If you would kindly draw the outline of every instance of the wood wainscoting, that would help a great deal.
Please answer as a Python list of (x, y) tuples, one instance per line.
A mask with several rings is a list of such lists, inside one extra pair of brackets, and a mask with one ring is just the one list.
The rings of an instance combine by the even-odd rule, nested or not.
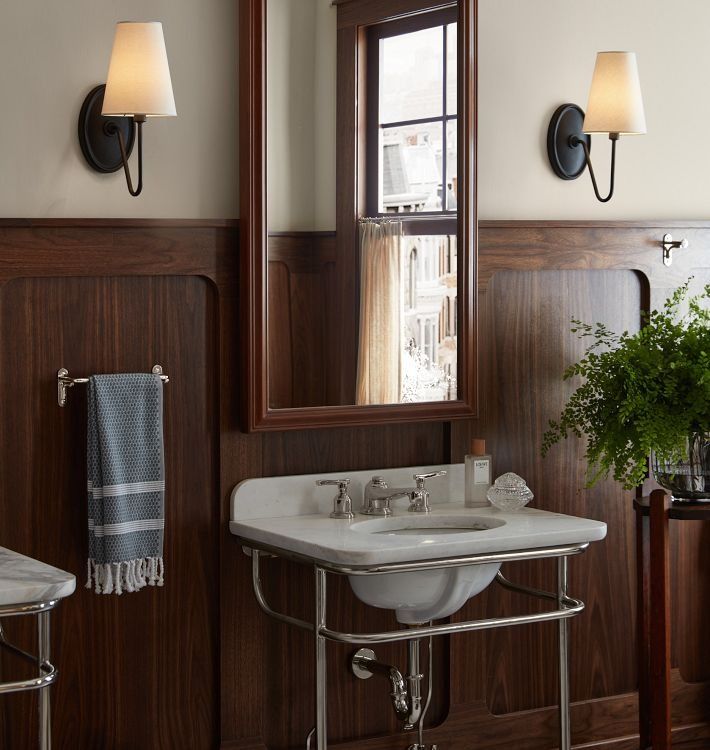
[[(0, 544), (75, 572), (79, 589), (55, 613), (52, 644), (60, 676), (52, 695), (55, 747), (64, 750), (211, 750), (218, 747), (257, 750), (302, 747), (313, 718), (311, 638), (270, 620), (258, 610), (251, 590), (249, 562), (228, 532), (229, 494), (234, 484), (248, 477), (389, 467), (461, 460), (471, 436), (487, 438), (498, 472), (514, 469), (531, 481), (538, 507), (596, 517), (609, 522), (609, 538), (571, 562), (571, 593), (587, 602), (587, 610), (571, 625), (573, 733), (576, 746), (619, 749), (636, 747), (635, 585), (633, 515), (630, 495), (609, 482), (582, 492), (582, 445), (570, 440), (557, 447), (544, 462), (539, 456), (540, 435), (570, 390), (559, 374), (580, 353), (580, 342), (567, 331), (572, 315), (631, 329), (639, 325), (639, 310), (655, 304), (692, 273), (698, 283), (710, 280), (710, 224), (617, 224), (483, 223), (480, 230), (480, 420), (249, 434), (239, 432), (238, 248), (236, 227), (225, 224), (133, 222), (5, 222), (0, 222), (0, 380), (5, 398), (0, 409)], [(120, 597), (99, 597), (83, 588), (85, 569), (84, 483), (85, 395), (77, 386), (64, 410), (56, 406), (56, 370), (63, 365), (73, 374), (147, 369), (159, 361), (172, 379), (164, 392), (167, 471), (166, 587)], [(549, 624), (439, 639), (435, 656), (436, 697), (428, 740), (448, 750), (550, 750), (556, 746), (555, 627)], [(703, 627), (710, 604), (710, 530), (700, 523), (674, 526), (674, 630), (674, 720), (677, 738), (710, 744), (710, 651)], [(330, 734), (340, 750), (398, 750), (413, 741), (394, 722), (385, 683), (356, 681), (347, 668), (348, 647), (329, 644)], [(273, 603), (306, 617), (311, 603), (311, 576), (289, 564), (267, 560), (264, 573)], [(34, 748), (35, 696), (0, 697), (0, 747), (14, 750)], [(343, 626), (380, 629), (395, 623), (390, 613), (361, 607), (342, 580), (334, 589), (333, 621)], [(512, 611), (521, 602), (493, 587), (467, 605), (458, 618)], [(551, 568), (542, 564), (508, 567), (509, 576), (532, 585), (552, 585)], [(660, 239), (666, 230), (689, 239), (690, 249), (677, 252), (670, 269), (661, 263)], [(7, 623), (11, 635), (30, 647), (30, 632), (20, 621)], [(378, 655), (404, 666), (403, 647), (378, 648)], [(3, 675), (22, 667), (9, 660), (2, 662)]]
[(336, 394), (337, 380), (326, 376), (335, 367), (337, 351), (334, 341), (339, 334), (336, 326), (334, 313), (337, 295), (336, 254), (336, 232), (280, 232), (268, 234), (268, 274), (267, 307), (269, 399), (271, 408), (315, 407), (342, 403)]
[[(219, 746), (219, 537), (224, 517), (219, 504), (219, 314), (236, 295), (238, 231), (225, 223), (171, 222), (4, 222), (0, 222), (0, 481), (0, 544), (75, 573), (78, 590), (58, 607), (52, 619), (52, 650), (60, 678), (52, 691), (54, 747), (63, 750), (186, 748), (200, 750)], [(166, 474), (165, 586), (118, 596), (99, 596), (86, 589), (86, 390), (82, 385), (69, 390), (66, 408), (57, 406), (56, 370), (65, 366), (73, 376), (126, 371), (148, 372), (158, 362), (171, 378), (164, 391)], [(0, 746), (5, 750), (29, 750), (36, 747), (36, 695), (20, 694), (0, 697)], [(7, 620), (8, 636), (34, 651), (34, 634), (27, 617)], [(22, 673), (23, 664), (9, 658), (2, 660), (3, 676)]]

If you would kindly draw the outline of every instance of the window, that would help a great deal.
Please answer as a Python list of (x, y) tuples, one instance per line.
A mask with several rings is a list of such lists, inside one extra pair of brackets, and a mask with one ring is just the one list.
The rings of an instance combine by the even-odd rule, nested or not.
[[(372, 216), (387, 214), (414, 214), (444, 219), (455, 219), (458, 189), (457, 182), (457, 7), (410, 16), (371, 27), (368, 32), (367, 211)], [(454, 233), (448, 221), (448, 232)], [(443, 225), (436, 233), (445, 231)]]
[(402, 342), (406, 342), (401, 358), (401, 402), (457, 399), (457, 289), (458, 115), (458, 6), (447, 6), (375, 24), (367, 29), (367, 82), (364, 88), (366, 120), (363, 145), (365, 155), (357, 181), (364, 189), (364, 210), (369, 217), (396, 215), (404, 224), (401, 245), (402, 280)]

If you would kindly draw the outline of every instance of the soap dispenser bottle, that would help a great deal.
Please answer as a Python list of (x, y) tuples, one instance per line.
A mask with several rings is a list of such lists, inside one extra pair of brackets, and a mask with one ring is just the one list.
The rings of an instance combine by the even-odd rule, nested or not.
[(492, 457), (486, 453), (485, 439), (473, 439), (471, 446), (471, 453), (465, 456), (465, 507), (484, 507), (490, 504), (487, 498), (487, 492), (492, 484)]

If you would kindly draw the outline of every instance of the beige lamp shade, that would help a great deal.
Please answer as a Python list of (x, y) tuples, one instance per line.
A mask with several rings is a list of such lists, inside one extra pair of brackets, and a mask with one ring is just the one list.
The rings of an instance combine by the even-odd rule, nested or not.
[(636, 55), (632, 52), (598, 52), (582, 131), (589, 134), (596, 133), (641, 134), (646, 133), (646, 122), (637, 66)]
[(161, 22), (122, 22), (117, 23), (103, 103), (102, 114), (116, 116), (177, 116), (162, 26)]

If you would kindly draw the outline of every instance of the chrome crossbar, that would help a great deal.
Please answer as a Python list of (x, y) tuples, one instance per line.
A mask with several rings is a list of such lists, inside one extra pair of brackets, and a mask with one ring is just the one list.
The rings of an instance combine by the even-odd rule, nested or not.
[(49, 600), (29, 603), (5, 605), (0, 605), (0, 618), (25, 615), (38, 614), (42, 612), (46, 612), (57, 606), (59, 599)]
[(241, 543), (248, 555), (256, 551), (272, 556), (308, 565), (314, 565), (327, 572), (339, 575), (355, 576), (368, 575), (383, 575), (392, 573), (413, 572), (435, 569), (444, 569), (482, 564), (525, 561), (539, 559), (567, 557), (584, 552), (590, 544), (586, 542), (559, 546), (535, 548), (492, 553), (481, 553), (474, 555), (446, 558), (367, 565), (349, 565), (331, 562), (279, 549), (263, 544), (257, 544), (242, 538)]
[[(58, 671), (48, 659), (48, 648), (42, 648), (44, 644), (40, 643), (39, 655), (33, 655), (8, 641), (4, 629), (0, 622), (0, 648), (1, 648), (38, 667), (39, 675), (28, 679), (8, 682), (0, 682), (0, 695), (31, 690), (39, 690), (53, 684), (57, 678)], [(3, 605), (0, 609), (0, 617), (33, 614), (37, 615), (41, 618), (48, 618), (50, 611), (57, 605), (59, 600), (47, 600), (49, 601), (24, 604)]]
[(19, 681), (0, 683), (0, 694), (6, 694), (34, 690), (38, 690), (47, 687), (56, 681), (58, 674), (57, 669), (49, 662), (43, 662), (39, 667), (41, 675), (37, 677)]
[[(561, 597), (557, 594), (516, 584), (508, 580), (499, 572), (496, 578), (497, 582), (508, 590), (534, 597), (557, 601), (559, 605), (556, 609), (546, 612), (443, 624), (417, 628), (369, 633), (347, 633), (331, 629), (324, 624), (318, 629), (318, 633), (331, 641), (344, 643), (359, 644), (388, 643), (401, 640), (408, 640), (435, 635), (449, 635), (466, 632), (510, 626), (552, 621), (570, 618), (582, 612), (585, 606), (583, 602), (565, 595)], [(278, 612), (272, 608), (266, 599), (261, 582), (260, 567), (261, 550), (252, 549), (252, 580), (255, 596), (260, 607), (266, 614), (282, 622), (313, 632), (315, 628), (312, 623)], [(315, 570), (327, 570), (316, 563)]]

